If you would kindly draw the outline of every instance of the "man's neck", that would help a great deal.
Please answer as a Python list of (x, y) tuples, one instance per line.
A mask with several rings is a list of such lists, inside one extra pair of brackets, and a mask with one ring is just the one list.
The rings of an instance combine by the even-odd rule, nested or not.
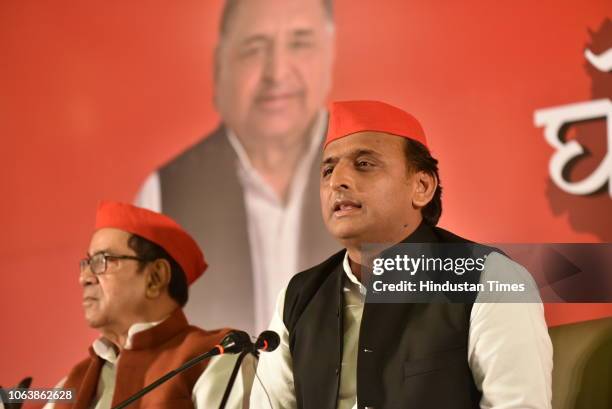
[(380, 238), (365, 240), (362, 238), (355, 240), (349, 240), (342, 243), (347, 250), (351, 270), (360, 282), (362, 281), (363, 266), (369, 266), (373, 258), (377, 257), (381, 252), (390, 247), (401, 242), (415, 232), (423, 219), (419, 219), (416, 224), (412, 225), (407, 224), (403, 226), (401, 230), (393, 235), (393, 237)]
[(169, 305), (164, 308), (159, 307), (154, 311), (149, 310), (147, 314), (133, 319), (128, 322), (122, 323), (118, 323), (115, 325), (98, 328), (103, 337), (112, 342), (115, 348), (118, 353), (124, 349), (128, 341), (130, 329), (136, 324), (144, 324), (161, 322), (169, 317), (178, 306), (179, 305)]
[(100, 330), (101, 333), (104, 338), (111, 342), (115, 350), (118, 354), (123, 350), (126, 344), (128, 337), (128, 329), (124, 330), (121, 330), (109, 328), (105, 328)]
[(287, 135), (280, 137), (271, 139), (261, 138), (246, 138), (236, 135), (244, 148), (249, 159), (252, 165), (268, 186), (273, 189), (282, 202), (285, 202), (288, 198), (289, 189), (296, 170), (305, 153), (308, 149), (310, 141), (310, 136), (317, 121), (316, 117), (311, 124), (299, 135)]

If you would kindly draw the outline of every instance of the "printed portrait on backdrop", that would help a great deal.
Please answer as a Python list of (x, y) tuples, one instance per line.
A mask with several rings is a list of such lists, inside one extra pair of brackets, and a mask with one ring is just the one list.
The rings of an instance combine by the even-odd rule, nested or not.
[(321, 261), (337, 246), (324, 229), (318, 201), (319, 157), (327, 123), (325, 104), (331, 85), (335, 32), (332, 0), (309, 0), (298, 2), (259, 0), (246, 2), (227, 1), (222, 12), (218, 41), (215, 52), (214, 104), (223, 121), (216, 130), (156, 171), (145, 182), (137, 200), (138, 204), (171, 215), (192, 233), (202, 248), (206, 248), (211, 267), (210, 274), (195, 285), (186, 311), (191, 320), (201, 326), (227, 325), (259, 332), (269, 324), (277, 294), (295, 273)]

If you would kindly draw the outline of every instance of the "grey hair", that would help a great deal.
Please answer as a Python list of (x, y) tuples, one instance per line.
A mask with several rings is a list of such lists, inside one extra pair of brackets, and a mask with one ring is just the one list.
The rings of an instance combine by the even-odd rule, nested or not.
[[(236, 10), (240, 0), (226, 0), (223, 7), (220, 21), (219, 30), (219, 38), (222, 40), (227, 34), (230, 28), (230, 22)], [(334, 7), (333, 0), (322, 0), (323, 7), (326, 15), (333, 27), (334, 19)]]

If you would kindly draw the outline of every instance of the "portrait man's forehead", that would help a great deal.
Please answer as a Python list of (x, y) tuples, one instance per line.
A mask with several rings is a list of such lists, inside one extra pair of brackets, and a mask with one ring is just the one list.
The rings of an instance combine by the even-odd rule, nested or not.
[[(224, 4), (220, 18), (219, 29), (219, 35), (222, 41), (225, 36), (227, 36), (231, 28), (232, 20), (241, 4), (250, 1), (248, 0), (227, 0)], [(311, 1), (314, 3), (320, 3), (329, 23), (333, 25), (334, 19), (334, 0), (302, 0), (303, 3)], [(263, 0), (258, 2), (263, 6), (266, 1), (270, 3), (270, 0)], [(283, 3), (289, 3), (294, 0), (288, 0)], [(253, 1), (252, 3), (257, 3), (257, 1)], [(271, 2), (273, 7), (274, 7), (273, 2)]]

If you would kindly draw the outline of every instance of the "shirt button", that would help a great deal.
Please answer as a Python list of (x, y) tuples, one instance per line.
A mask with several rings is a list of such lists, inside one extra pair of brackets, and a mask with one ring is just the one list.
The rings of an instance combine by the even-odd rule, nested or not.
[(369, 353), (373, 352), (373, 350), (366, 347), (364, 347), (363, 350), (364, 353)]

